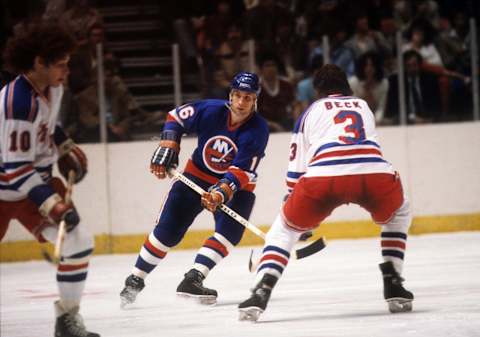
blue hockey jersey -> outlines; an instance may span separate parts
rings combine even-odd
[[[256,172],[260,159],[264,156],[269,134],[267,123],[258,113],[254,113],[250,118],[238,125],[232,125],[230,107],[227,100],[207,99],[183,105],[174,109],[169,112],[164,130],[172,130],[180,134],[196,134],[198,138],[198,144],[184,170],[212,184],[216,183],[220,178],[224,177],[235,183],[237,189],[253,191],[257,176]]]

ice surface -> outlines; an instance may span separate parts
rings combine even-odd
[[[218,304],[214,307],[204,307],[176,297],[175,290],[183,275],[192,266],[195,251],[172,251],[146,280],[146,287],[135,303],[126,310],[120,309],[119,293],[137,255],[125,255],[93,256],[81,312],[88,328],[106,337],[136,336],[143,337],[219,336],[224,337],[314,337],[357,336],[361,337],[462,336],[480,336],[480,232],[475,232],[410,236],[404,272],[405,286],[415,294],[412,313],[390,314],[382,296],[382,283],[378,265],[381,261],[378,239],[345,240],[331,241],[325,250],[304,260],[292,261],[274,291],[268,308],[257,323],[238,322],[237,304],[247,298],[255,275],[248,273],[247,263],[250,248],[238,248],[209,275],[204,285],[219,290]],[[56,298],[55,270],[44,261],[18,263],[5,263],[0,265],[0,336],[5,337],[36,337],[53,336],[53,302]]]

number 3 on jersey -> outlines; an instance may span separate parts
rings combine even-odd
[[[365,133],[363,120],[361,116],[358,112],[349,110],[341,110],[334,118],[335,124],[342,124],[348,120],[351,122],[344,127],[346,135],[339,136],[339,139],[343,142],[348,144],[357,143],[365,140]]]

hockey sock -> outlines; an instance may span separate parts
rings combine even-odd
[[[257,275],[255,281],[256,284],[261,281],[265,272],[280,278],[288,263],[290,256],[290,252],[298,240],[301,233],[293,231],[287,227],[282,217],[278,215],[268,233],[267,234],[261,258],[257,270]]]
[[[162,243],[155,237],[154,232],[151,232],[145,241],[141,249],[134,267],[131,273],[139,277],[144,278],[157,266],[166,255],[170,248]]]
[[[199,271],[206,277],[211,270],[224,258],[228,255],[230,250],[234,247],[232,243],[227,240],[224,236],[217,232],[215,232],[214,235],[208,238],[198,252],[195,259],[193,268]]]
[[[401,275],[403,270],[404,257],[406,249],[407,234],[411,222],[411,218],[408,201],[406,199],[402,205],[397,211],[393,218],[386,224],[382,226],[381,237],[381,248],[384,261],[391,261],[393,264],[396,271]]]

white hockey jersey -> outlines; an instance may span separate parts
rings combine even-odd
[[[43,96],[35,89],[33,84],[24,76],[20,75],[16,79],[4,86],[0,93],[0,200],[7,201],[16,201],[27,197],[32,188],[44,184],[50,178],[52,166],[58,159],[58,150],[54,144],[53,137],[64,87],[49,87],[48,98]]]
[[[287,185],[290,192],[301,177],[332,176],[377,173],[386,173],[395,174],[391,164],[383,158],[377,139],[374,115],[364,100],[356,97],[348,96],[332,95],[315,102],[305,111],[297,121],[293,133],[290,145],[290,158],[287,176]]]

